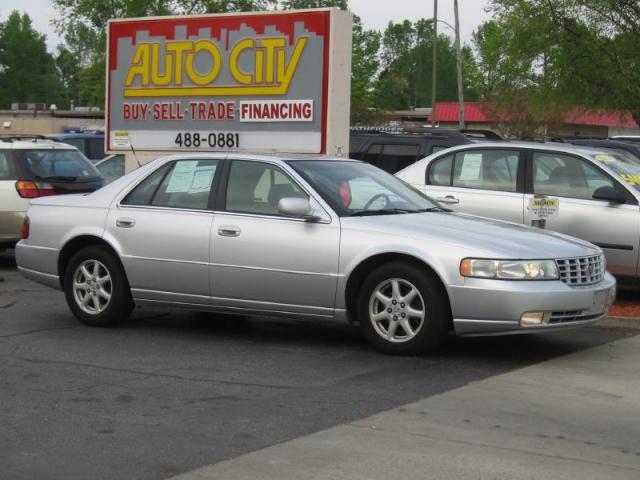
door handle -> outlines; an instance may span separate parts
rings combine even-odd
[[[131,228],[135,226],[135,219],[127,218],[118,218],[116,221],[116,226],[122,228]]]
[[[448,195],[444,197],[438,197],[434,199],[440,203],[447,204],[459,204],[459,199],[451,195]]]
[[[218,235],[222,236],[233,237],[237,237],[240,235],[241,231],[242,230],[238,227],[230,226],[222,226],[218,228]]]

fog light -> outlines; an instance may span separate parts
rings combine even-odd
[[[542,324],[544,317],[544,312],[527,312],[522,315],[520,322],[520,326],[531,326],[538,325]]]

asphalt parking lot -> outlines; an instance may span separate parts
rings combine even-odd
[[[62,294],[27,281],[17,273],[11,255],[0,255],[0,317],[0,452],[0,477],[15,479],[161,479],[355,420],[520,368],[607,343],[631,335],[627,330],[595,327],[538,336],[451,340],[436,354],[418,358],[386,357],[371,350],[350,326],[273,319],[227,318],[204,314],[138,309],[128,323],[116,329],[98,329],[81,326],[68,312]]]

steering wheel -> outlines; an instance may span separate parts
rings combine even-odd
[[[369,201],[368,200],[362,209],[367,210],[374,202],[380,198],[384,198],[385,199],[385,203],[383,207],[381,208],[384,208],[390,204],[390,199],[388,195],[383,193],[381,193],[374,195]]]

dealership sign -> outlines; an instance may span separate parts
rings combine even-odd
[[[319,9],[306,11],[253,13],[113,20],[109,22],[107,81],[107,115],[108,149],[112,151],[157,151],[178,150],[271,151],[333,154],[348,151],[348,133],[351,33],[351,14],[334,9]]]

